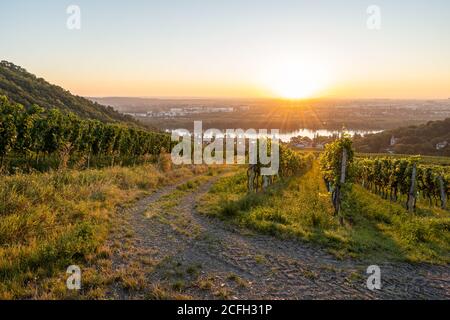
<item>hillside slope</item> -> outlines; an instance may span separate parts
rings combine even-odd
[[[354,138],[354,145],[358,152],[381,152],[392,151],[398,154],[416,154],[438,156],[450,156],[450,118],[440,121],[431,121],[425,124],[417,126],[402,127],[394,130],[389,130],[376,134],[369,135],[361,138]],[[444,143],[438,147],[439,143]],[[394,139],[391,141],[392,136]]]
[[[111,107],[107,107],[78,96],[73,95],[68,91],[58,86],[49,83],[43,79],[39,78],[20,67],[6,61],[0,61],[0,95],[5,95],[11,100],[30,108],[34,103],[46,109],[57,108],[64,112],[72,112],[85,119],[96,119],[105,122],[119,122],[138,123],[130,117],[123,115],[116,111]]]

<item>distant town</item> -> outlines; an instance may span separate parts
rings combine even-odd
[[[450,117],[450,100],[413,100],[371,99],[360,100],[324,99],[296,101],[269,99],[166,99],[114,97],[110,98],[89,98],[101,104],[110,106],[121,113],[129,115],[144,123],[161,130],[183,128],[191,129],[193,121],[201,118],[206,127],[222,129],[227,128],[241,128],[245,129],[257,127],[279,129],[283,132],[291,132],[299,129],[326,130],[334,131],[344,128],[352,130],[384,130],[413,125],[418,125],[431,121],[441,120]]]
[[[136,112],[122,112],[126,115],[129,115],[138,118],[146,117],[153,118],[163,118],[180,117],[190,115],[200,114],[207,113],[228,113],[236,111],[234,107],[181,107],[179,108],[171,108],[167,111],[158,111]],[[238,110],[248,110],[248,107],[242,107]]]

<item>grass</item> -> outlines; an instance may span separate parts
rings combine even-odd
[[[125,289],[138,290],[146,285],[138,266],[121,274],[111,274],[112,249],[105,244],[114,229],[122,230],[125,237],[112,241],[126,253],[132,235],[116,209],[132,206],[137,199],[159,188],[189,178],[188,182],[182,184],[171,193],[157,201],[149,214],[165,217],[175,230],[189,222],[176,219],[175,208],[180,198],[196,190],[210,177],[221,171],[198,166],[174,168],[168,171],[150,164],[136,167],[116,167],[99,170],[72,170],[2,176],[0,182],[0,299],[105,298],[104,287],[119,279]],[[333,210],[329,196],[321,178],[317,165],[303,176],[280,181],[265,193],[247,194],[245,168],[227,173],[216,182],[208,193],[203,196],[197,206],[200,212],[264,233],[283,238],[292,238],[320,245],[339,257],[357,257],[377,262],[383,260],[440,263],[448,263],[450,248],[450,216],[447,211],[419,206],[416,214],[410,215],[400,204],[388,202],[355,184],[344,207],[345,225],[341,226],[332,214]],[[80,293],[67,291],[65,283],[67,267],[74,264],[82,268],[82,289]],[[163,298],[173,294],[169,289],[155,287],[149,297]],[[187,266],[183,273],[197,280],[199,266]],[[171,291],[179,291],[186,285],[175,280]],[[218,290],[217,296],[229,297],[227,290]],[[212,287],[206,279],[201,287]],[[257,257],[259,263],[264,263],[264,257]],[[232,281],[241,282],[233,277]]]
[[[321,230],[336,228],[336,223],[331,215],[332,209],[325,187],[314,177],[319,173],[316,166],[304,176],[280,182],[272,187],[265,193],[246,194],[246,175],[243,170],[236,175],[219,180],[213,187],[210,192],[201,199],[198,207],[200,212],[235,222],[242,226],[250,227],[262,232],[285,238],[294,237],[305,239],[311,239]]]
[[[170,226],[174,232],[186,235],[188,237],[196,237],[199,233],[198,227],[192,225],[190,220],[188,219],[177,210],[177,207],[182,199],[189,194],[197,191],[200,186],[207,182],[210,178],[209,171],[208,173],[190,180],[180,185],[173,191],[163,196],[149,206],[145,213],[146,218],[156,218],[161,222]]]
[[[354,185],[348,207],[345,214],[352,224],[352,241],[355,245],[351,248],[355,254],[361,254],[365,252],[372,252],[374,256],[391,256],[403,260],[414,262],[448,263],[450,259],[450,217],[449,213],[437,208],[429,208],[419,207],[415,214],[408,213],[401,204],[382,199],[359,186]],[[372,239],[377,239],[376,243]]]
[[[240,288],[244,288],[248,287],[248,285],[247,281],[243,279],[237,275],[233,273],[232,273],[227,276],[227,280],[235,282]]]
[[[206,195],[201,198],[198,207],[199,212],[225,220],[238,225],[281,238],[297,239],[320,245],[338,257],[354,257],[378,262],[392,261],[424,262],[441,264],[450,262],[450,216],[448,212],[435,208],[418,208],[417,213],[411,216],[400,204],[388,202],[355,184],[344,207],[345,224],[341,226],[337,218],[333,216],[333,208],[317,165],[314,165],[312,169],[302,177],[295,177],[278,183],[265,193],[246,194],[246,175],[243,169],[236,174],[220,179]]]
[[[69,298],[73,294],[66,290],[65,285],[67,267],[74,264],[82,268],[94,262],[103,263],[106,269],[110,253],[104,245],[113,224],[117,221],[116,207],[125,207],[144,195],[150,193],[159,187],[206,171],[205,167],[197,166],[176,168],[168,172],[162,172],[156,166],[149,164],[130,168],[116,167],[100,170],[90,170],[80,171],[70,170],[37,174],[3,176],[0,182],[0,299],[31,298]],[[97,290],[95,275],[83,272],[83,294],[87,297],[97,297],[101,294]],[[135,280],[129,282],[130,287],[136,286]]]

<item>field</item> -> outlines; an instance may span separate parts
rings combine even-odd
[[[110,251],[106,244],[111,228],[118,223],[116,211],[130,204],[158,188],[193,176],[208,169],[203,167],[179,168],[166,173],[153,165],[145,165],[132,168],[123,168],[119,167],[97,170],[51,172],[40,174],[18,175],[2,178],[0,185],[0,196],[2,200],[0,206],[0,298],[38,298],[59,297],[58,290],[66,290],[64,282],[58,281],[61,274],[70,264],[84,264],[109,255]]]
[[[219,180],[199,204],[199,211],[205,214],[223,219],[264,233],[282,238],[295,238],[302,241],[311,242],[326,248],[338,257],[352,257],[364,259],[438,263],[449,263],[450,241],[448,230],[450,226],[450,216],[443,210],[436,208],[421,207],[417,214],[411,215],[399,204],[382,199],[359,186],[355,186],[349,196],[350,200],[343,213],[348,222],[342,227],[333,216],[333,208],[317,164],[312,169],[302,177],[295,177],[275,186],[266,194],[247,194],[245,172],[240,172],[236,175]]]
[[[445,296],[446,271],[450,258],[450,216],[448,211],[419,198],[414,213],[408,212],[402,203],[385,199],[356,183],[348,190],[340,214],[336,215],[318,158],[304,154],[299,158],[285,150],[283,173],[275,182],[263,191],[247,192],[247,166],[194,166],[170,167],[161,160],[154,164],[82,170],[65,169],[43,173],[19,174],[3,177],[0,183],[0,278],[0,297],[4,299],[56,299],[60,298],[81,299],[176,299],[199,298],[299,298],[312,297],[367,298],[396,296],[429,298]],[[365,267],[374,263],[393,269],[389,275],[393,290],[377,295],[364,289]],[[66,270],[69,265],[78,265],[83,271],[83,287],[79,292],[66,289]],[[431,290],[425,293],[407,291],[402,283],[411,267],[421,275],[417,280],[429,284]],[[291,161],[312,161],[312,165],[304,165],[300,171],[292,171]],[[330,278],[337,291],[332,295],[322,286]],[[285,286],[277,287],[276,283],[287,280]],[[300,284],[309,283],[306,289]],[[268,282],[259,277],[268,277]]]
[[[449,293],[445,291],[450,251],[450,218],[448,207],[450,188],[450,174],[447,158],[374,155],[355,155],[350,137],[344,136],[327,145],[322,153],[297,152],[283,144],[279,145],[279,169],[275,177],[262,176],[262,161],[249,165],[191,165],[175,166],[168,152],[173,144],[168,135],[121,124],[107,124],[62,113],[55,109],[45,112],[37,107],[27,109],[0,96],[1,135],[0,152],[0,299],[69,299],[272,298],[390,298],[404,295],[408,298],[441,298]],[[389,274],[392,290],[376,293],[368,292],[363,280],[365,268],[372,264],[394,269]],[[67,269],[74,265],[82,271],[82,289],[73,291],[67,287]],[[429,290],[423,293],[411,292],[407,278],[409,268],[415,269]],[[331,283],[334,288],[327,290],[325,283]]]
[[[19,0],[0,3],[0,32],[3,43],[0,61],[0,303],[4,300],[151,300],[150,314],[160,305],[165,318],[274,317],[280,312],[293,313],[277,300],[450,300],[450,94],[450,1],[381,1],[372,4],[365,1],[186,1],[40,1]],[[332,308],[314,308],[314,314],[329,310],[337,315],[344,302]],[[161,304],[154,300],[182,300],[178,302]],[[131,308],[118,308],[130,317]],[[231,300],[212,304],[208,300]]]

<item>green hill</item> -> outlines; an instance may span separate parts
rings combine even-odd
[[[387,152],[392,152],[398,154],[417,154],[435,156],[450,156],[450,118],[440,121],[430,121],[423,125],[403,127],[374,134],[363,137],[356,137],[354,140],[354,145],[357,151],[362,152],[380,153]]]
[[[82,97],[74,95],[60,87],[49,83],[43,79],[36,76],[28,72],[23,68],[6,61],[0,61],[0,95],[6,95],[10,100],[23,105],[29,107],[35,104],[46,109],[57,108],[64,112],[72,112],[84,119],[96,119],[105,122],[120,122],[137,123],[133,118],[123,115],[116,111],[111,107],[107,107],[91,101]]]

